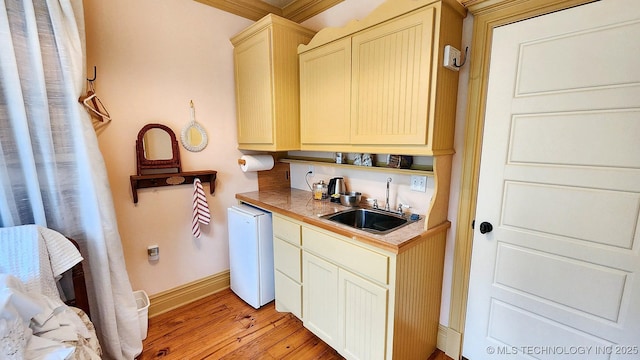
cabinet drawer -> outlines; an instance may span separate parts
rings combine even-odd
[[[296,281],[301,283],[301,249],[288,243],[279,238],[274,238],[274,260],[275,268]]]
[[[277,311],[287,311],[292,313],[301,320],[302,318],[302,286],[280,272],[281,271],[275,270],[275,296],[276,300],[275,303]]]
[[[351,244],[347,242],[306,227],[302,229],[304,249],[319,255],[336,264],[342,267],[350,269],[373,280],[383,284],[388,284],[388,276],[389,260],[388,256]]]
[[[300,225],[285,219],[274,214],[273,219],[273,230],[274,236],[287,241],[295,245],[300,246],[301,244],[301,227]]]

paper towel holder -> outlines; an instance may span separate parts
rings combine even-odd
[[[238,159],[237,161],[238,165],[246,165],[246,161],[243,159]]]

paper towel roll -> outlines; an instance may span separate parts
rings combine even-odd
[[[269,170],[273,168],[274,164],[274,158],[270,155],[245,155],[240,158],[245,162],[240,165],[242,172],[253,171],[258,171]]]

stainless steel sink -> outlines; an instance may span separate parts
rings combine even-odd
[[[358,229],[378,234],[385,234],[398,229],[414,221],[408,219],[400,215],[381,210],[364,208],[356,208],[322,216],[321,218],[340,223]]]

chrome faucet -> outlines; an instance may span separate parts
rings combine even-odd
[[[389,189],[390,183],[392,180],[393,179],[389,177],[387,180],[386,185],[386,200],[385,209],[386,211],[390,211],[389,196]]]

